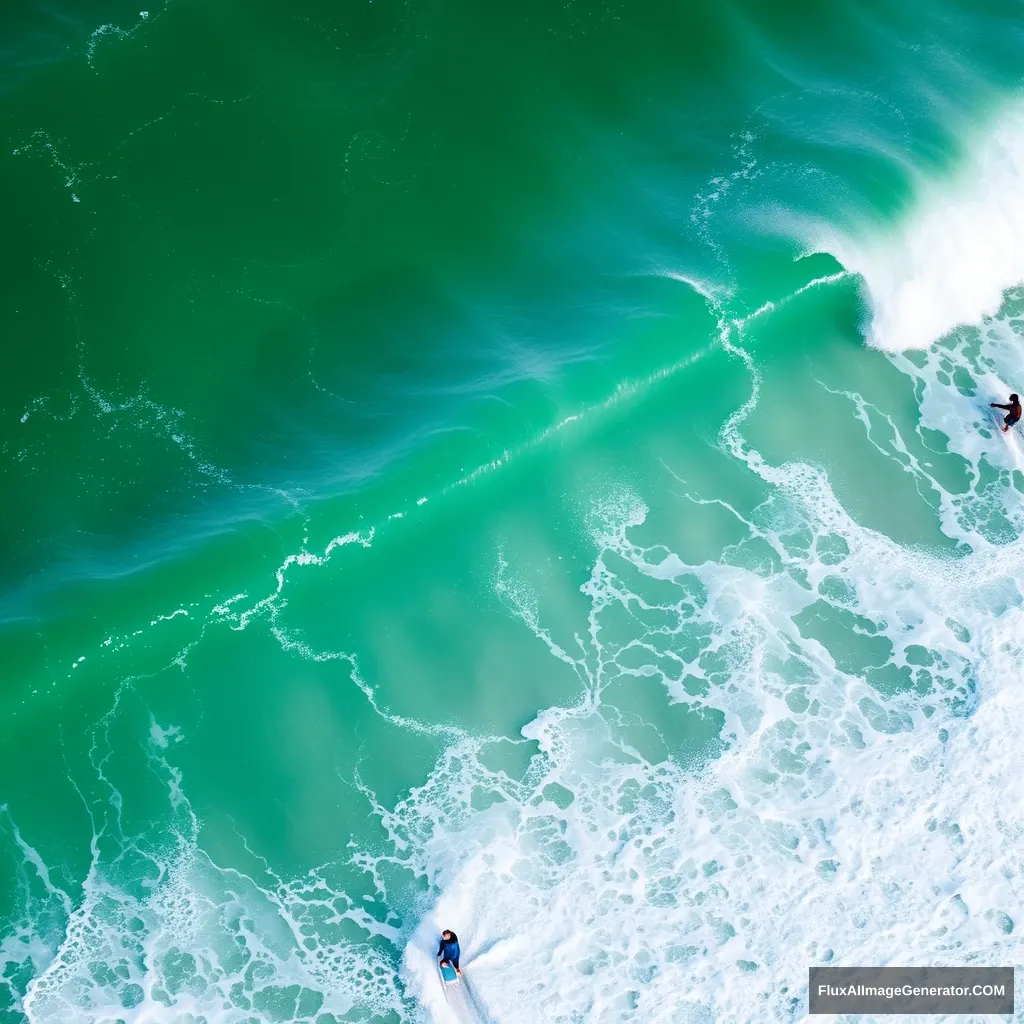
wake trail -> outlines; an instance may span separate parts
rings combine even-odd
[[[481,1008],[477,997],[469,983],[465,969],[462,978],[457,984],[449,985],[441,982],[444,989],[448,1012],[455,1024],[490,1024],[490,1018]]]

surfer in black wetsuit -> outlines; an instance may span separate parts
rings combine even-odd
[[[1022,413],[1022,407],[1018,395],[1015,393],[1010,395],[1010,404],[989,403],[991,407],[1001,409],[1008,410],[1007,414],[1004,418],[1004,424],[1002,431],[1007,432],[1010,427],[1014,425],[1021,419]]]
[[[439,966],[443,967],[450,963],[460,978],[462,973],[459,966],[460,950],[457,935],[448,929],[442,932],[439,948],[436,955],[441,958]]]

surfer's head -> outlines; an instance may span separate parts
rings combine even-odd
[[[442,933],[442,938],[446,941],[451,941],[453,937],[453,933],[449,930],[444,930]]]
[[[1010,400],[1011,402],[1015,402],[1019,401],[1019,396],[1015,393],[1010,395]]]

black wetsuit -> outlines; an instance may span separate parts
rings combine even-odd
[[[1007,414],[1004,418],[1004,423],[1007,427],[1011,427],[1017,423],[1021,418],[1022,414],[1022,407],[1019,400],[1009,404],[991,403],[991,407],[1008,410]]]
[[[446,941],[442,936],[437,954],[441,959],[441,963],[450,962],[455,969],[459,970],[459,965],[460,949],[457,936],[451,932],[452,938]]]

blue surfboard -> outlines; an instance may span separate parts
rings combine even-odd
[[[450,963],[439,967],[443,982],[447,984],[451,984],[458,981],[458,977],[453,967]]]

